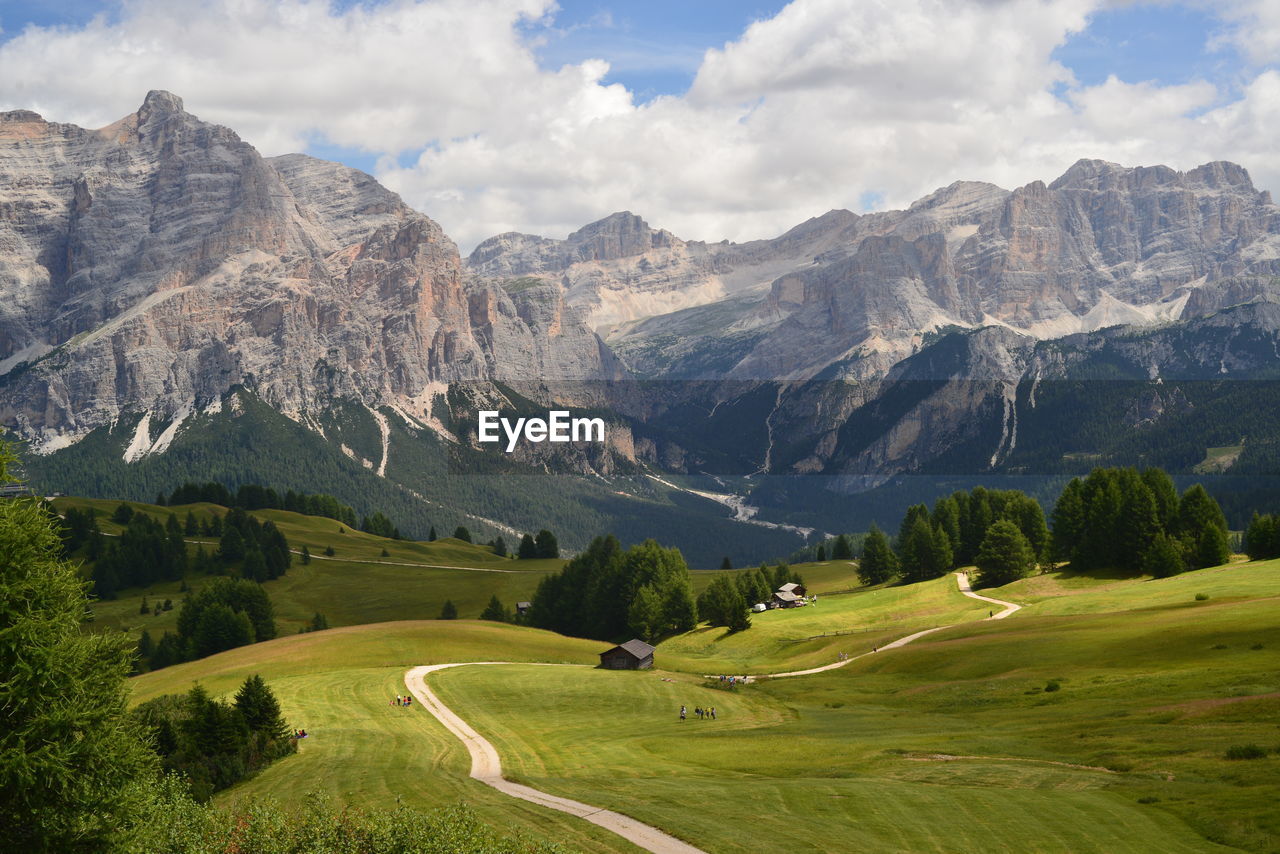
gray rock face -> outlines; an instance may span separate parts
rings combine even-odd
[[[1130,169],[1101,161],[1082,160],[1049,186],[1037,181],[1011,192],[988,184],[958,181],[901,210],[863,216],[833,211],[775,239],[738,245],[685,243],[665,232],[645,231],[631,214],[616,214],[561,241],[508,234],[483,243],[469,259],[469,267],[482,277],[535,276],[560,283],[569,305],[581,307],[631,369],[642,375],[724,377],[739,380],[808,379],[838,364],[855,379],[877,376],[920,347],[924,333],[953,326],[1005,325],[1042,340],[1118,324],[1144,324],[1211,313],[1231,304],[1280,293],[1280,211],[1238,165],[1218,162],[1183,173],[1162,166]],[[609,252],[583,251],[603,237]]]
[[[615,367],[597,338],[572,315],[544,306],[522,312],[506,293],[466,280],[456,248],[437,225],[359,171],[298,155],[266,160],[230,130],[197,120],[171,93],[151,92],[137,113],[99,131],[49,123],[25,110],[0,117],[0,421],[49,451],[128,414],[146,413],[159,423],[179,421],[195,409],[216,406],[233,384],[246,384],[277,409],[306,424],[334,396],[398,408],[428,419],[431,402],[448,381],[531,378],[590,379],[613,376]],[[161,444],[146,433],[139,445]]]

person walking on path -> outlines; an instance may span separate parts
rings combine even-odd
[[[679,718],[683,722],[686,718],[686,706],[683,705],[680,707]]]
[[[715,707],[711,707],[709,711],[710,717],[713,721],[716,720],[716,711]]]

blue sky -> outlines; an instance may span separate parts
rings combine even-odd
[[[788,4],[774,0],[559,0],[553,29],[528,28],[541,43],[536,52],[547,70],[593,58],[604,58],[612,65],[605,82],[625,84],[639,103],[660,95],[679,95],[688,89],[705,51],[736,40],[753,21],[772,17]],[[1166,3],[1139,3],[1094,13],[1086,30],[1073,36],[1053,55],[1085,85],[1094,85],[1113,75],[1127,82],[1153,81],[1175,85],[1199,78],[1230,88],[1243,70],[1240,57],[1230,48],[1210,49],[1210,37],[1221,27],[1217,20],[1202,8]],[[15,36],[27,25],[78,27],[100,13],[114,19],[121,4],[99,0],[0,0],[0,44]],[[357,4],[347,0],[333,4],[339,9]]]
[[[170,88],[202,119],[227,125],[268,155],[300,150],[365,170],[437,220],[464,246],[505,229],[560,236],[611,211],[630,209],[688,239],[766,237],[834,207],[859,212],[901,206],[957,179],[989,181],[1010,188],[1059,176],[1079,157],[1187,169],[1211,160],[1234,160],[1249,169],[1259,187],[1280,191],[1280,151],[1273,142],[1280,109],[1280,0],[823,0],[558,0],[558,8],[535,22],[521,16],[549,5],[543,0],[241,0],[0,0],[0,109],[31,108],[54,120],[100,128],[137,108],[148,88]],[[106,26],[85,28],[99,14]],[[685,97],[701,70],[697,93]]]

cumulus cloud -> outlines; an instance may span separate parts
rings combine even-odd
[[[638,104],[623,86],[605,83],[609,67],[602,59],[541,69],[534,51],[541,30],[555,25],[553,0],[401,0],[342,9],[321,0],[132,0],[116,15],[77,29],[31,29],[0,47],[0,105],[38,109],[49,117],[97,127],[135,109],[146,89],[167,88],[183,96],[193,113],[231,126],[269,155],[304,148],[314,138],[380,155],[378,177],[444,226],[465,249],[496,231],[519,230],[558,236],[614,210],[630,209],[686,238],[744,239],[775,234],[813,215],[875,196],[897,207],[956,179],[988,180],[1007,186],[1054,178],[1081,156],[1188,168],[1213,159],[1238,159],[1263,185],[1280,186],[1280,157],[1267,137],[1280,117],[1280,74],[1260,65],[1230,94],[1202,81],[1172,86],[1112,79],[1083,87],[1052,56],[1056,47],[1084,28],[1105,0],[797,0],[721,48],[706,51],[689,92]],[[1249,23],[1264,25],[1276,4],[1259,0],[1237,0],[1223,15],[1222,46]]]

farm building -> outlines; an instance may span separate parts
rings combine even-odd
[[[802,584],[794,583],[787,583],[778,588],[778,592],[786,592],[791,593],[798,597],[805,597],[807,594],[806,589]]]
[[[639,639],[634,639],[600,653],[600,667],[607,669],[650,669],[653,665],[655,648]]]
[[[773,594],[770,605],[776,608],[792,608],[797,607],[801,604],[799,598],[796,594],[786,591],[779,590]]]
[[[527,601],[517,601],[516,606],[516,615],[525,615],[531,606],[531,602]]]

